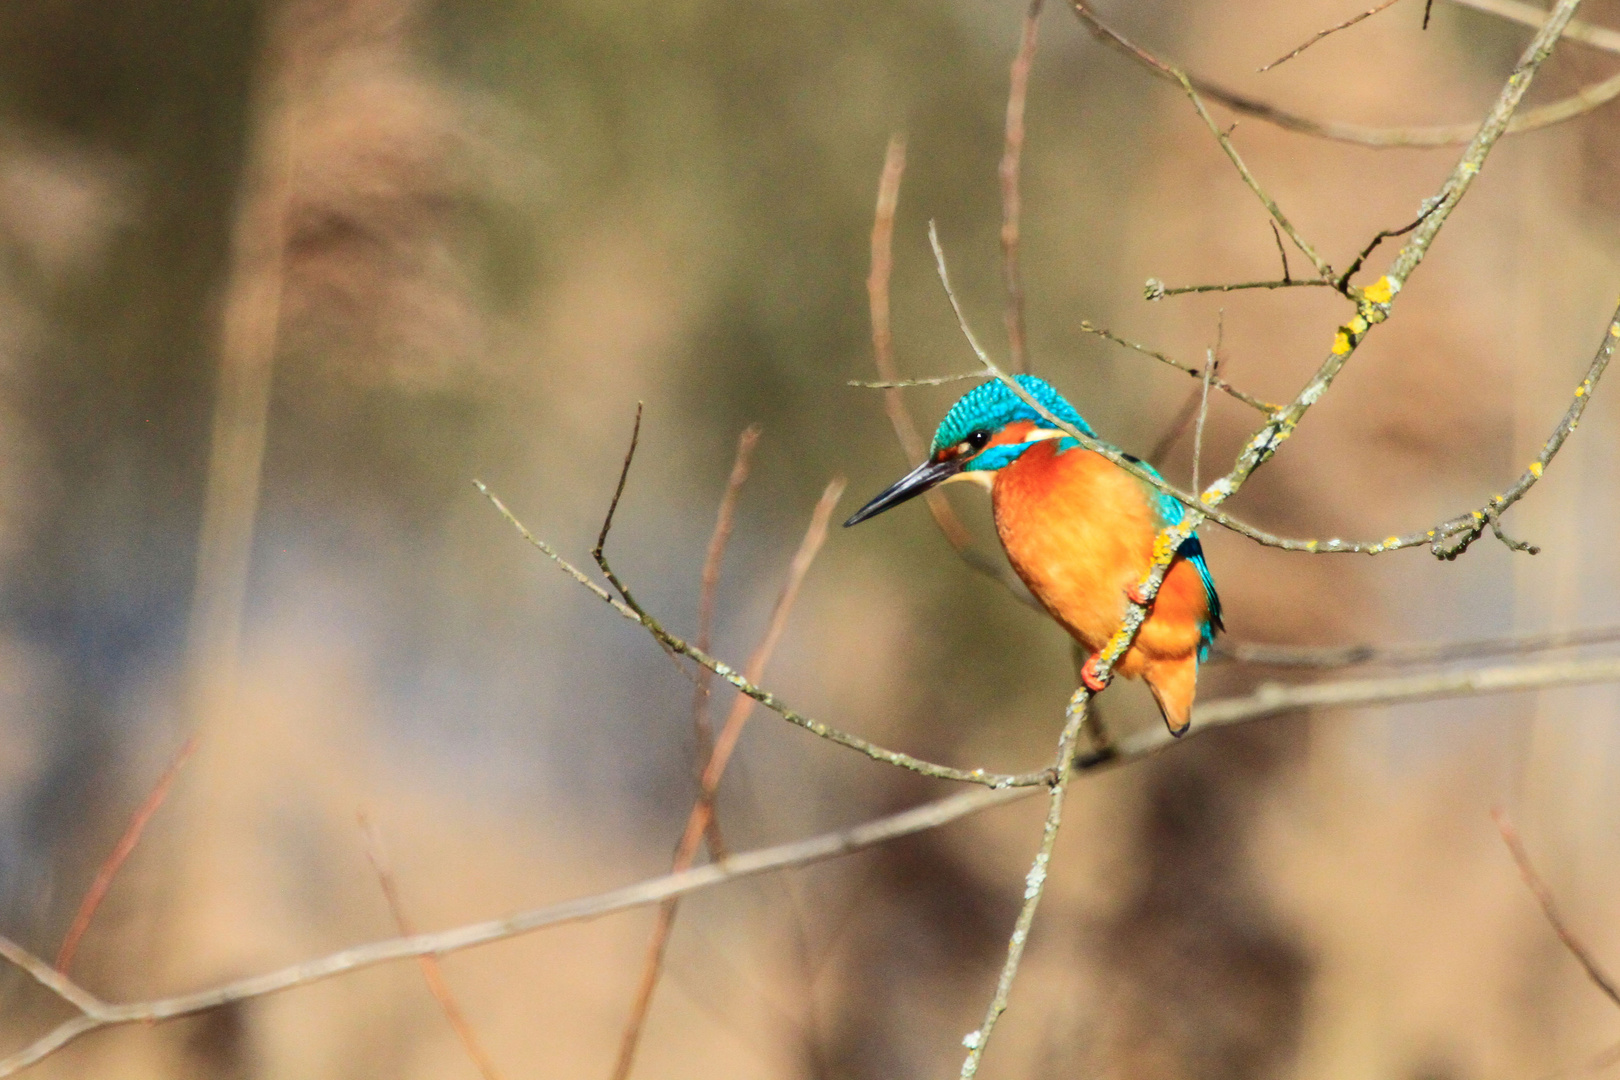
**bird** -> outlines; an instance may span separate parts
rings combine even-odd
[[[1141,601],[1137,587],[1151,567],[1157,533],[1184,520],[1183,504],[1060,430],[1001,381],[993,378],[963,395],[943,417],[924,462],[868,502],[843,524],[852,527],[946,482],[974,482],[990,490],[996,531],[1010,564],[1041,606],[1087,653],[1079,678],[1094,693],[1105,688],[1096,668],[1100,652],[1122,625],[1130,603]],[[1146,682],[1172,735],[1184,735],[1190,725],[1199,664],[1208,658],[1216,633],[1223,630],[1221,603],[1197,533],[1181,542],[1134,642],[1114,666],[1117,673]],[[1021,373],[1012,378],[1050,414],[1095,440],[1096,434],[1080,413],[1043,378]],[[1157,478],[1157,471],[1134,456],[1120,455]]]

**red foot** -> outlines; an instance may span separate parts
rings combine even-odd
[[[1126,596],[1132,603],[1141,606],[1147,605],[1147,600],[1140,590],[1137,585],[1133,584],[1126,588]]]
[[[1105,680],[1100,677],[1096,671],[1096,666],[1098,659],[1098,654],[1092,654],[1082,666],[1080,674],[1081,680],[1088,690],[1094,693],[1099,693],[1106,688],[1107,684]]]

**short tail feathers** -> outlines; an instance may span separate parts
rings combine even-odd
[[[1196,690],[1198,663],[1195,654],[1181,659],[1155,662],[1143,673],[1143,677],[1160,708],[1171,734],[1179,737],[1190,727],[1192,707]]]

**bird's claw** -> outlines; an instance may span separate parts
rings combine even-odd
[[[1148,603],[1147,599],[1136,584],[1132,584],[1127,587],[1126,592],[1127,599],[1137,606],[1144,606]]]
[[[1080,673],[1081,680],[1087,689],[1093,693],[1099,693],[1106,688],[1107,682],[1096,672],[1096,666],[1099,658],[1099,654],[1092,654],[1082,666]]]

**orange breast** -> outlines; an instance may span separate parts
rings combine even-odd
[[[1099,650],[1120,627],[1127,606],[1126,592],[1147,573],[1158,522],[1143,484],[1098,454],[1078,447],[1059,453],[1055,440],[1038,443],[998,473],[992,490],[996,527],[1013,568],[1053,617],[1090,651]],[[1196,569],[1179,560],[1161,588],[1153,613],[1119,671],[1134,676],[1146,661],[1187,656],[1197,650],[1206,603]]]

